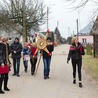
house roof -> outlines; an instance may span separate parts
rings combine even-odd
[[[94,22],[92,21],[88,24],[81,30],[80,31],[78,34],[81,35],[90,35],[90,32],[93,26]]]

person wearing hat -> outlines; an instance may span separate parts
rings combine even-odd
[[[48,51],[52,54],[50,55],[46,52],[43,50],[42,53],[44,66],[44,79],[48,79],[49,78],[50,68],[51,59],[53,50],[54,50],[54,45],[52,44],[53,45],[48,45],[47,47]],[[47,39],[47,42],[51,42],[51,38],[49,36]]]
[[[10,48],[11,54],[12,52],[13,65],[14,71],[13,76],[17,75],[19,78],[20,74],[19,76],[20,66],[20,61],[22,49],[22,45],[19,41],[19,39],[20,38],[16,37],[14,42],[11,44]]]
[[[5,53],[6,61],[9,66],[9,70],[11,71],[11,62],[9,58],[10,53],[10,49],[8,41],[8,37],[3,37],[2,40],[6,48]]]
[[[76,84],[76,66],[77,64],[78,72],[79,84],[79,88],[80,87],[84,86],[82,84],[82,77],[81,73],[82,63],[82,55],[85,55],[84,49],[81,43],[79,42],[78,41],[78,37],[74,37],[72,40],[72,45],[70,47],[68,55],[67,62],[68,63],[70,59],[71,59],[73,71],[73,84]]]
[[[5,91],[9,91],[11,90],[7,87],[8,83],[8,78],[9,68],[7,63],[8,59],[9,59],[7,53],[8,55],[8,50],[6,50],[6,46],[4,42],[2,42],[6,40],[6,38],[1,39],[1,36],[0,39],[0,94],[4,94],[5,93],[2,89],[2,85],[4,80],[4,89]]]

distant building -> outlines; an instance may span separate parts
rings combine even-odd
[[[83,45],[92,44],[93,44],[93,37],[90,33],[90,32],[92,28],[94,23],[92,22],[91,22],[85,26],[78,34],[78,35],[79,43],[80,41]]]
[[[67,39],[67,43],[70,44],[72,43],[72,37],[68,37]]]

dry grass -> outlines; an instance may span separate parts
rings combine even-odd
[[[83,65],[84,69],[88,72],[90,76],[93,76],[91,77],[97,80],[98,80],[98,58],[94,58],[93,56],[92,56],[87,55],[83,56]]]

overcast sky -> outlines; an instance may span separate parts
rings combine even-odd
[[[63,37],[67,38],[69,34],[70,35],[73,34],[73,30],[74,31],[76,35],[76,19],[79,19],[79,30],[83,28],[85,26],[92,20],[91,18],[95,9],[95,4],[94,6],[93,2],[89,2],[83,9],[82,11],[79,11],[79,9],[74,11],[71,10],[73,9],[69,9],[78,4],[78,2],[77,2],[74,4],[70,6],[70,2],[68,3],[67,4],[66,0],[43,0],[47,8],[48,6],[51,13],[49,15],[49,29],[52,31],[54,31],[56,26],[57,26],[57,21],[59,21],[59,23],[58,27],[60,32]],[[42,25],[42,29],[45,30],[47,29],[47,25],[46,23],[43,27]],[[68,32],[68,27],[70,28],[69,33]]]

